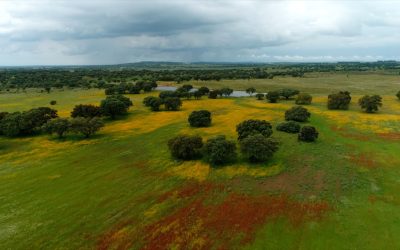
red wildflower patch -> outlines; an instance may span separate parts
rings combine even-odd
[[[396,141],[400,140],[400,133],[396,133],[392,132],[394,133],[378,133],[377,135],[381,138],[387,140],[391,140]]]
[[[377,163],[373,157],[369,154],[360,154],[356,155],[350,155],[350,161],[354,163],[355,165],[364,167],[369,168],[375,168],[377,167]]]
[[[152,250],[169,248],[184,249],[208,249],[211,247],[227,247],[232,246],[238,243],[244,244],[250,242],[253,238],[256,230],[265,223],[270,220],[285,216],[294,225],[298,225],[307,220],[319,220],[325,212],[329,210],[329,205],[325,202],[319,202],[305,203],[293,201],[285,197],[277,197],[265,196],[253,197],[236,194],[231,194],[222,203],[215,205],[205,205],[203,199],[199,199],[178,210],[172,214],[146,227],[144,231],[144,240],[145,244],[143,248]]]

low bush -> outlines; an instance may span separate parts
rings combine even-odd
[[[296,97],[295,103],[299,105],[308,105],[312,103],[312,96],[310,94],[304,93],[300,93],[299,95],[298,93],[297,99]]]
[[[266,94],[266,99],[271,103],[275,103],[279,100],[280,96],[280,92],[278,91],[271,91]]]
[[[289,122],[284,122],[277,125],[276,129],[279,131],[281,131],[289,133],[297,133],[299,132],[301,127],[300,124],[294,121],[287,121]]]
[[[218,165],[225,164],[231,162],[235,160],[237,156],[236,151],[236,143],[233,141],[227,140],[225,136],[219,136],[212,138],[208,139],[205,145],[204,150],[206,159],[213,165]]]
[[[260,120],[250,119],[251,120],[246,120],[237,125],[236,130],[238,134],[238,140],[241,140],[245,138],[250,135],[256,134],[260,134],[266,137],[267,137],[271,136],[273,132],[272,129],[272,125],[268,122],[264,120]]]
[[[301,106],[295,106],[285,112],[285,120],[290,121],[304,122],[308,120],[309,119],[311,115],[306,108],[305,108]]]
[[[382,99],[379,95],[375,95],[369,96],[370,95],[366,95],[361,98],[360,98],[358,102],[362,109],[366,111],[368,113],[372,113],[377,112],[382,105]]]
[[[168,146],[172,156],[178,159],[187,160],[194,159],[200,156],[201,154],[201,149],[203,146],[202,138],[199,136],[180,135],[173,138],[168,141]]]
[[[319,134],[315,127],[311,126],[303,126],[301,129],[299,135],[298,133],[298,138],[300,141],[311,142],[315,141],[318,137]]]
[[[210,126],[211,122],[211,114],[209,111],[205,110],[201,110],[197,111],[193,111],[190,115],[189,114],[188,121],[192,127],[206,127]]]
[[[251,162],[260,162],[265,161],[271,158],[276,151],[280,148],[278,147],[279,143],[271,138],[267,138],[260,134],[254,134],[247,137],[240,141],[240,146],[242,154]]]

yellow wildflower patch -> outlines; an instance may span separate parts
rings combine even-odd
[[[284,170],[284,168],[281,164],[277,164],[269,167],[254,167],[245,165],[237,166],[235,166],[237,165],[224,167],[215,171],[216,175],[225,177],[232,178],[236,176],[242,176],[263,177],[272,176],[276,175],[280,173]]]
[[[210,166],[199,161],[187,161],[178,166],[172,167],[170,171],[170,174],[189,179],[195,179],[199,181],[205,181],[208,176],[210,172]]]

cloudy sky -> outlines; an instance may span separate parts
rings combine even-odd
[[[187,62],[200,61],[265,62],[288,61],[368,61],[392,59],[400,60],[400,1],[382,1],[346,0],[326,1],[322,0],[268,1],[251,1],[231,0],[227,1],[185,0],[130,0],[71,0],[67,1],[47,0],[0,0],[0,65],[25,65],[108,64],[143,61],[182,61]]]

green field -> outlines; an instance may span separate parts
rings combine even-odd
[[[313,104],[307,107],[312,114],[309,124],[315,126],[321,134],[316,143],[299,143],[296,136],[274,130],[273,136],[281,142],[279,150],[268,163],[251,165],[241,158],[234,164],[213,169],[204,161],[179,162],[171,158],[166,144],[170,138],[180,133],[201,135],[204,139],[221,134],[236,140],[235,126],[245,119],[265,119],[275,125],[284,120],[284,111],[294,105],[293,99],[273,104],[251,98],[235,98],[184,100],[182,110],[175,112],[151,112],[140,103],[146,95],[128,95],[134,102],[127,117],[114,121],[107,121],[104,129],[90,139],[70,135],[64,141],[45,135],[11,139],[0,136],[0,249],[400,249],[400,180],[400,103],[394,95],[400,88],[399,75],[367,74],[356,75],[332,74],[309,75],[305,78],[278,78],[271,80],[244,80],[209,82],[191,82],[198,86],[218,87],[223,86],[241,89],[251,85],[263,91],[285,87],[291,87],[307,91],[314,96]],[[76,104],[98,104],[104,97],[103,90],[75,90],[56,91],[49,94],[36,92],[0,94],[0,111],[20,111],[47,105],[52,100],[56,100],[59,115],[67,117]],[[349,111],[330,111],[326,109],[327,94],[340,89],[352,91],[352,103]],[[366,93],[383,95],[383,108],[376,114],[362,113],[357,103],[358,98]],[[188,126],[187,117],[190,111],[206,108],[213,113],[212,127],[195,129]]]

